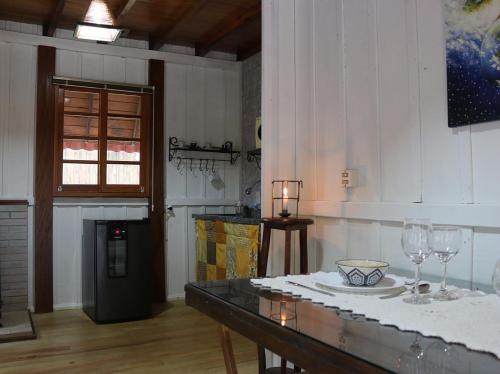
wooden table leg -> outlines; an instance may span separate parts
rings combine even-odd
[[[285,253],[284,270],[284,274],[286,275],[290,274],[291,260],[291,230],[287,229],[285,231]]]
[[[220,330],[221,344],[223,352],[226,369],[226,374],[237,374],[237,369],[233,351],[231,339],[229,330],[226,326],[221,324],[220,326]]]
[[[300,273],[303,274],[307,274],[308,272],[308,258],[307,237],[307,228],[302,228],[304,229],[300,229]]]
[[[271,235],[271,228],[264,225],[263,237],[262,246],[259,254],[258,261],[258,277],[265,277],[266,275],[269,251]]]

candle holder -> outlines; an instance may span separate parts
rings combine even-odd
[[[278,215],[284,218],[291,216],[290,209],[291,205],[295,205],[295,216],[298,216],[298,205],[300,198],[300,189],[303,188],[303,180],[272,180],[272,216],[275,217],[275,204],[278,204],[279,210]]]
[[[273,292],[267,290],[263,290],[258,294],[270,303],[261,311],[283,327],[289,327],[293,329],[297,328],[297,299],[292,296]]]

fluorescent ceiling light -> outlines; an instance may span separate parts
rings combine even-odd
[[[109,25],[97,24],[81,22],[77,24],[74,36],[78,39],[91,40],[95,41],[108,42],[112,42],[116,40],[119,36],[122,31],[122,29]]]

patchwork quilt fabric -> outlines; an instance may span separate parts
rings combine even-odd
[[[196,259],[197,281],[257,277],[257,258],[260,247],[260,225],[254,225],[230,223],[219,221],[215,221],[196,219],[196,226],[197,237],[196,244]]]

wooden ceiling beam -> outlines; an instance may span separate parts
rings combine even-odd
[[[121,18],[127,14],[135,4],[137,0],[123,0],[119,5],[114,15],[116,24],[118,24]]]
[[[196,56],[203,56],[207,54],[214,45],[226,37],[230,34],[254,19],[261,16],[261,4],[259,3],[258,5],[252,8],[248,9],[245,13],[241,14],[238,18],[234,19],[230,19],[229,21],[224,21],[224,23],[216,25],[213,30],[209,32],[207,36],[202,39],[203,40],[200,44],[196,46]]]
[[[173,23],[163,30],[157,35],[150,38],[150,49],[156,50],[160,49],[183,24],[184,22],[197,13],[208,3],[208,0],[195,0],[194,2],[180,11],[177,17],[177,21]]]
[[[53,37],[54,34],[56,30],[58,21],[62,14],[66,3],[66,0],[57,0],[55,5],[50,15],[50,16],[49,20],[43,23],[43,35],[46,36]]]

